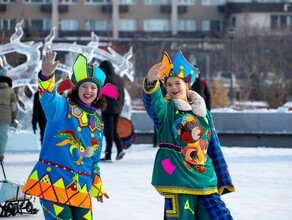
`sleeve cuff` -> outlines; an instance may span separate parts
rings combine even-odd
[[[218,191],[220,195],[223,195],[228,193],[235,192],[235,188],[231,186],[224,186],[222,187],[218,190]]]
[[[146,76],[143,81],[143,89],[146,94],[151,94],[158,90],[158,89],[160,86],[160,84],[158,80],[156,81],[153,82],[155,83],[149,83],[146,78]]]
[[[93,181],[92,189],[91,191],[91,195],[92,197],[96,197],[104,195],[106,193],[100,178],[99,176],[96,176]]]
[[[51,76],[45,76],[41,73],[43,72],[41,70],[38,74],[39,78],[43,81],[47,81],[53,77],[55,75],[53,74],[49,75]]]
[[[38,80],[38,85],[41,90],[46,91],[53,92],[55,85],[55,74],[53,74],[48,77],[42,75],[40,71]]]

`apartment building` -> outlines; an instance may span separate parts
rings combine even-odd
[[[115,38],[124,37],[164,36],[167,37],[201,37],[209,35],[214,36],[223,31],[224,13],[218,11],[218,6],[223,4],[224,0],[176,0],[178,1],[165,0],[67,0],[0,0],[0,29],[7,31],[14,31],[15,24],[22,19],[28,24],[32,32],[36,32],[41,36],[46,36],[49,30],[53,27],[57,28],[59,37],[70,35],[73,36],[84,36],[93,31],[100,36],[106,36]]]
[[[52,27],[56,28],[58,37],[73,36],[79,37],[88,36],[92,30],[100,36],[104,36],[116,38],[131,37],[178,37],[187,38],[222,37],[226,29],[233,27],[240,33],[244,33],[252,27],[263,27],[272,32],[292,28],[292,0],[190,0],[0,0],[0,30],[13,33],[14,29],[16,23],[23,19],[33,35],[37,35],[41,37],[46,36]]]
[[[219,6],[219,11],[225,14],[225,20],[229,21],[230,26],[236,28],[237,32],[237,35],[250,35],[269,34],[275,35],[291,33],[292,29],[292,0],[274,0],[252,1],[250,2],[242,0],[243,1],[230,1],[223,5]]]
[[[29,27],[32,34],[36,34],[41,37],[46,36],[51,28],[56,27],[58,37],[70,36],[74,36],[78,37],[87,36],[92,30],[100,36],[104,36],[116,38],[130,37],[146,37],[144,36],[195,38],[213,37],[218,38],[222,37],[226,29],[232,27],[237,29],[239,34],[245,32],[252,27],[263,27],[268,30],[275,31],[292,28],[292,0],[232,0],[228,1],[224,0],[0,0],[0,30],[8,32],[13,31],[16,23],[23,19]]]

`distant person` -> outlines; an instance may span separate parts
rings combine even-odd
[[[112,162],[111,158],[113,143],[114,142],[116,146],[117,150],[116,160],[120,160],[124,157],[125,153],[123,150],[121,141],[117,131],[118,120],[122,111],[124,103],[124,82],[122,78],[114,72],[114,69],[112,65],[109,61],[105,60],[100,63],[99,68],[105,73],[106,77],[105,83],[110,83],[114,85],[118,90],[118,99],[113,99],[109,97],[106,98],[107,102],[107,107],[102,113],[102,117],[104,124],[104,135],[106,140],[106,144],[105,157],[100,160],[106,162]]]
[[[41,144],[43,141],[44,133],[46,125],[47,122],[46,117],[40,102],[39,99],[39,91],[38,91],[34,94],[33,107],[32,123],[32,127],[35,135],[37,130],[37,125],[39,126],[40,130],[40,138]]]
[[[15,121],[17,112],[17,105],[16,96],[14,91],[12,88],[12,79],[5,75],[7,75],[7,71],[3,68],[0,73],[0,162],[3,162],[4,158],[4,155],[8,139],[8,133],[9,125],[13,123]]]
[[[205,101],[207,109],[210,110],[211,110],[211,94],[208,88],[206,81],[201,79],[200,69],[198,71],[195,81],[191,87],[190,89],[196,92],[200,95],[202,96]]]

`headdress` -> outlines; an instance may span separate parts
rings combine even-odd
[[[106,77],[105,73],[97,66],[99,65],[93,64],[94,65],[88,67],[86,57],[80,54],[79,54],[74,63],[73,68],[73,73],[71,77],[71,82],[74,86],[68,85],[68,80],[64,80],[59,86],[61,89],[60,90],[64,91],[64,88],[60,87],[60,86],[64,86],[68,88],[68,89],[72,89],[73,88],[78,89],[81,84],[85,82],[91,82],[95,83],[98,89],[98,96],[99,98],[102,94],[103,95],[116,99],[118,97],[118,93],[117,88],[113,85],[109,83],[107,83],[104,87],[104,84]]]
[[[195,67],[186,60],[181,51],[179,51],[178,50],[172,62],[169,56],[166,52],[164,52],[163,57],[161,63],[165,65],[166,67],[163,72],[159,73],[162,79],[166,79],[170,77],[177,77],[182,78],[185,82],[189,82],[191,86],[195,80],[197,72],[198,72],[198,68]]]

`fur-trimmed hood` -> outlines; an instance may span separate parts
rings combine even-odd
[[[181,99],[173,99],[174,104],[175,104],[178,109],[178,110],[187,111],[191,111],[196,115],[201,117],[205,117],[207,113],[206,105],[204,100],[199,94],[194,91],[189,90],[190,96],[193,102],[194,103],[190,104],[187,102]]]

